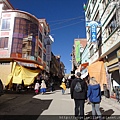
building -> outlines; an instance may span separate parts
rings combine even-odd
[[[1,8],[0,15],[0,40],[0,78],[2,79],[3,83],[3,84],[7,84],[6,81],[8,76],[13,70],[14,62],[15,64],[23,67],[27,67],[29,69],[35,69],[46,70],[47,66],[46,55],[46,48],[45,37],[49,35],[50,29],[48,24],[45,19],[39,19],[37,18],[33,15],[27,12],[19,10],[15,10],[8,0],[0,0],[0,10]],[[4,68],[7,71],[3,71]]]
[[[81,38],[81,40],[79,37],[78,39],[74,39],[74,44],[72,50],[72,55],[71,53],[72,59],[72,68],[73,74],[77,68],[78,68],[82,61],[80,60],[82,60],[81,57],[83,51],[87,43],[86,39]]]
[[[111,97],[113,94],[113,90],[115,86],[119,86],[120,84],[120,59],[118,54],[120,50],[120,1],[118,0],[88,0],[86,12],[85,10],[86,23],[87,21],[94,22],[100,22],[101,26],[96,28],[96,41],[94,42],[90,41],[92,40],[91,31],[91,27],[87,27],[86,29],[87,41],[89,52],[89,65],[93,65],[95,63],[103,62],[106,73],[107,81],[107,86],[110,91]],[[103,83],[102,80],[101,82]]]

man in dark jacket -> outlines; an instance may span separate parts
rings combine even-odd
[[[80,78],[81,77],[81,73],[79,72],[77,72],[75,76],[77,77],[72,81],[71,86],[70,93],[71,91],[71,99],[74,99],[75,105],[75,117],[79,117],[83,119],[85,118],[83,118],[84,116],[84,108],[85,100],[87,100],[87,85],[85,81]],[[77,82],[79,82],[81,85],[82,91],[78,92],[75,91],[75,87]]]

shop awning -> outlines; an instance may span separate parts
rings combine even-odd
[[[22,83],[22,79],[25,85],[29,85],[33,83],[34,82],[34,78],[39,74],[41,70],[40,69],[32,70],[28,68],[26,68],[20,65],[15,62],[14,63],[12,69],[12,71],[8,77],[7,81],[7,85],[10,83],[21,84]]]
[[[88,76],[88,71],[86,67],[90,64],[87,62],[86,63],[82,63],[81,66],[80,70],[81,72],[81,77],[82,79]]]
[[[81,72],[81,70],[86,68],[89,64],[88,62],[84,63],[83,63],[79,65],[79,66],[76,70],[76,72]]]
[[[42,66],[44,65],[34,60],[27,59],[23,58],[15,58],[11,57],[9,58],[0,58],[0,62],[19,62],[23,63],[36,64]]]
[[[89,64],[87,61],[86,63],[82,63],[81,66],[81,70],[86,68]]]
[[[106,73],[103,61],[98,61],[94,63],[88,66],[87,65],[89,76],[91,77],[95,77],[98,82],[99,84],[100,82],[101,90],[103,90],[103,84],[107,84],[107,80]]]

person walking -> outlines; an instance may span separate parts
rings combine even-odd
[[[88,97],[89,99],[89,101],[91,102],[92,108],[92,112],[93,118],[94,120],[96,116],[96,112],[99,118],[99,120],[102,120],[102,118],[100,110],[101,95],[101,91],[100,84],[96,81],[95,77],[91,77],[90,80],[88,87],[87,99]]]
[[[70,89],[69,88],[69,80],[67,78],[66,84],[66,88]]]
[[[79,72],[78,71],[75,75],[76,78],[72,80],[71,87],[70,86],[71,99],[74,99],[75,107],[75,117],[79,119],[83,119],[82,120],[84,119],[84,108],[85,100],[87,100],[87,85],[85,81],[80,78],[81,77],[81,73]]]
[[[54,90],[54,84],[53,79],[50,83],[50,91],[53,92]]]
[[[40,91],[43,95],[46,91],[46,85],[44,80],[42,80]]]
[[[119,102],[119,86],[115,86],[115,93],[117,102]]]
[[[36,81],[35,86],[34,90],[35,88],[35,94],[38,94],[40,85],[38,81]]]
[[[62,94],[64,94],[66,89],[65,79],[63,77],[62,82],[60,86],[62,89]]]

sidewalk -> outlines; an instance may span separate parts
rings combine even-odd
[[[112,98],[108,98],[102,97],[102,101],[107,104],[112,106],[113,107],[114,107],[119,110],[120,110],[120,103],[118,103],[116,99]]]
[[[33,97],[38,99],[45,100],[52,100],[52,101],[48,109],[44,111],[43,112],[41,115],[73,115],[74,113],[74,109],[73,111],[74,106],[74,102],[73,101],[70,97],[70,93],[68,88],[63,96],[61,90],[57,90],[52,93],[50,92],[45,93],[47,94],[42,95],[40,94]]]
[[[38,119],[38,120],[42,120],[42,116],[48,117],[49,116],[47,115],[52,115],[49,118],[52,118],[49,120],[53,120],[53,118],[51,117],[55,117],[55,114],[57,118],[55,120],[59,117],[59,120],[61,119],[65,120],[62,118],[65,114],[66,115],[73,117],[74,117],[74,101],[75,100],[71,99],[69,89],[67,89],[65,94],[63,95],[62,96],[61,90],[56,90],[56,91],[52,93],[50,92],[45,93],[47,94],[42,95],[40,94],[33,97],[34,98],[44,100],[52,100],[52,101],[48,109],[43,111],[39,118]],[[100,109],[102,113],[102,115],[118,115],[120,114],[119,112],[120,108],[120,104],[115,101],[114,99],[110,98],[104,98],[104,97],[103,95],[102,100],[100,105]],[[85,115],[92,115],[92,111],[90,110],[92,110],[91,105],[89,105],[85,104]],[[70,118],[71,120],[74,118]],[[48,118],[47,119],[48,120]]]

